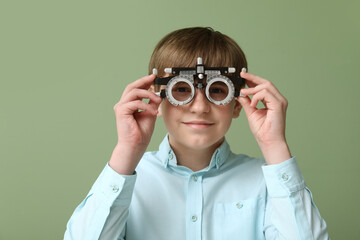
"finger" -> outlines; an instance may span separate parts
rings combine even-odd
[[[274,96],[271,92],[266,89],[263,89],[263,90],[259,92],[254,95],[253,96],[251,100],[251,104],[249,104],[253,107],[256,107],[259,101],[262,101],[266,108],[269,109],[275,109],[276,107],[281,105],[281,101]]]
[[[150,91],[142,89],[133,89],[133,90],[122,96],[121,100],[119,101],[122,103],[130,102],[131,101],[145,99],[149,99],[154,102],[159,103],[162,101],[162,98],[158,96],[154,93]]]
[[[119,115],[117,114],[127,115],[131,115],[139,111],[139,110],[146,111],[154,115],[156,115],[158,111],[156,106],[149,104],[148,104],[140,100],[136,100],[136,101],[129,102],[125,104],[119,105],[113,109],[115,110],[117,116]]]
[[[125,89],[123,94],[127,94],[129,92],[134,89],[149,89],[151,85],[152,85],[154,80],[156,76],[155,74],[151,74],[143,77],[129,84]]]
[[[240,93],[244,95],[253,95],[265,89],[269,90],[269,91],[281,101],[286,100],[285,98],[271,81],[264,79],[263,83],[260,84],[256,86],[249,88],[244,88],[240,90]]]
[[[139,106],[138,111],[135,111],[135,113],[144,112],[146,112],[153,115],[157,115],[158,111],[158,109],[153,105],[146,103],[142,101],[137,105]]]
[[[161,103],[161,101],[159,102],[155,102],[150,100],[148,104],[151,105],[154,109],[158,109]]]
[[[245,72],[241,72],[240,75],[243,79],[244,78],[247,85],[252,88],[267,81],[269,80],[267,80],[262,78],[256,75],[249,73]]]
[[[251,88],[241,89],[241,94],[246,95],[254,95],[259,92],[265,90],[265,89],[270,92],[275,96],[280,99],[282,96],[281,94],[275,86],[269,81],[266,82],[261,84],[256,86],[256,87]]]
[[[138,123],[139,127],[141,128],[145,128],[149,125],[145,122],[148,121],[155,123],[156,117],[156,115],[148,112],[149,111],[139,111],[134,113],[134,117]]]
[[[242,107],[244,110],[247,117],[248,118],[253,112],[257,110],[256,108],[251,106],[251,100],[250,98],[246,96],[247,97],[239,97],[238,100],[242,106]]]

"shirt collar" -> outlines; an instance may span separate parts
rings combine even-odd
[[[166,134],[166,135],[161,143],[159,147],[159,150],[157,154],[164,167],[168,167],[169,165],[173,167],[179,167],[184,168],[181,166],[177,166],[177,163],[176,156],[171,147],[168,140],[168,134]],[[230,153],[230,149],[229,145],[225,139],[221,145],[217,148],[213,154],[212,158],[209,165],[206,169],[210,169],[214,168],[218,169],[224,164]]]

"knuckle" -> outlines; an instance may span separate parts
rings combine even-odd
[[[280,98],[283,105],[286,106],[288,105],[288,101],[284,96],[280,95]]]
[[[270,93],[269,89],[265,88],[262,90],[264,94],[269,94]]]
[[[272,85],[271,81],[267,80],[265,80],[265,83],[264,83],[267,88],[272,87]]]
[[[126,86],[124,90],[124,92],[126,92],[130,90],[131,86],[131,84],[130,84]]]
[[[269,85],[270,81],[266,79],[263,79],[263,84],[265,85]]]
[[[284,99],[284,105],[287,106],[288,106],[288,100],[286,99]]]
[[[118,105],[115,105],[113,109],[116,113],[117,112],[119,107]]]

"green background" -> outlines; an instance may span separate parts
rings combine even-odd
[[[210,26],[234,38],[245,51],[249,64],[249,71],[272,81],[289,101],[287,124],[287,137],[293,155],[296,155],[306,181],[313,193],[314,199],[328,225],[330,236],[334,239],[360,239],[360,202],[359,87],[360,32],[359,1],[233,1],[227,0],[209,1],[145,1],[10,1],[2,0],[0,6],[0,166],[0,239],[62,239],[67,221],[76,207],[86,195],[91,186],[110,157],[117,140],[113,107],[127,84],[147,74],[147,65],[154,46],[165,34],[179,28],[194,26]],[[234,122],[227,136],[234,152],[262,156],[249,130],[243,112],[241,117]],[[155,150],[166,132],[160,119],[148,150]]]

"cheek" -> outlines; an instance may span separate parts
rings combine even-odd
[[[165,100],[160,104],[159,111],[163,118],[166,125],[171,124],[174,120],[175,119],[178,112],[175,106],[174,106],[166,100]]]
[[[161,103],[159,107],[161,112],[162,112],[163,116],[165,116],[163,115],[167,116],[167,114],[170,110],[169,108],[171,107],[169,106],[170,104],[165,98]]]
[[[235,102],[233,101],[231,102],[227,105],[221,107],[223,108],[219,109],[222,115],[223,114],[225,116],[233,115],[233,114],[235,111]]]

